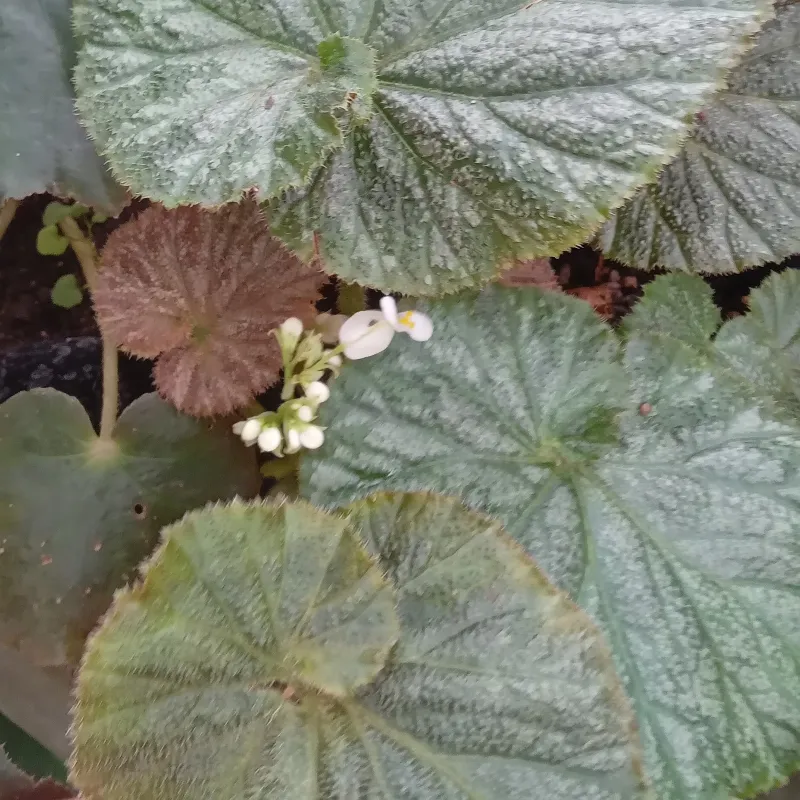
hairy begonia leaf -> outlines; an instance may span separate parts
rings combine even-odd
[[[138,562],[152,550],[161,527],[199,504],[236,495],[252,496],[260,485],[254,458],[228,430],[214,428],[178,413],[153,393],[132,402],[119,418],[111,441],[99,440],[82,405],[73,398],[48,388],[19,393],[0,405],[0,637],[44,667],[78,660],[84,639],[110,602],[112,593],[132,575]]]
[[[182,202],[220,203],[253,188],[260,197],[274,197],[275,231],[306,256],[320,254],[323,266],[348,281],[415,294],[450,292],[487,281],[517,259],[553,255],[583,240],[677,151],[688,121],[719,85],[770,6],[763,0],[726,0],[689,4],[681,0],[545,0],[455,0],[443,4],[419,0],[213,0],[77,0],[76,25],[84,41],[76,74],[81,114],[117,172],[138,191],[171,204]],[[308,81],[321,74],[324,82],[308,101]],[[295,186],[284,198],[280,188]]]
[[[170,210],[154,205],[135,220],[115,230],[101,254],[102,266],[93,298],[100,325],[125,350],[140,357],[159,357],[153,374],[159,392],[186,413],[198,416],[223,415],[245,406],[277,379],[282,365],[279,347],[271,331],[292,315],[310,321],[325,274],[302,263],[272,235],[256,203],[249,200],[212,211],[193,206]]]
[[[75,24],[82,45],[75,77],[79,112],[114,170],[136,193],[154,197],[167,204],[192,203],[216,204],[239,199],[243,191],[254,189],[258,195],[273,196],[288,186],[303,185],[330,150],[342,144],[341,117],[347,114],[351,97],[359,113],[367,116],[374,85],[374,52],[362,42],[323,31],[324,11],[315,1],[293,3],[256,0],[243,4],[234,0],[152,0],[144,4],[137,0],[75,0]]]
[[[729,77],[727,90],[719,93],[697,119],[695,132],[672,163],[664,169],[655,183],[646,186],[619,211],[600,235],[605,253],[639,269],[667,268],[698,273],[730,273],[769,261],[777,262],[800,250],[800,29],[800,2],[778,2],[775,19],[765,26],[752,49]]]
[[[425,309],[433,318],[434,336],[424,345],[399,336],[384,354],[345,366],[320,414],[327,436],[323,448],[303,458],[300,490],[315,503],[341,505],[378,490],[430,490],[456,495],[499,518],[556,582],[594,615],[606,634],[635,709],[645,748],[645,764],[661,798],[709,800],[768,789],[800,765],[800,580],[798,482],[800,471],[800,428],[773,417],[730,370],[694,347],[704,317],[683,340],[644,329],[629,331],[624,359],[618,356],[614,334],[586,305],[564,295],[532,289],[497,289],[432,303]]]
[[[750,313],[727,321],[720,329],[721,315],[714,304],[710,288],[700,276],[677,274],[661,276],[647,286],[643,297],[625,323],[629,332],[674,339],[687,344],[739,377],[743,387],[755,397],[767,400],[800,421],[800,285],[800,273],[792,270],[770,276],[749,295]],[[696,335],[686,336],[691,329]]]
[[[201,796],[210,800],[295,800],[300,797],[339,800],[362,797],[432,800],[447,798],[626,800],[644,797],[629,712],[604,645],[585,615],[555,589],[498,526],[446,497],[380,496],[333,516],[303,503],[242,503],[195,512],[166,530],[164,543],[143,571],[143,584],[119,595],[104,623],[90,641],[78,681],[72,778],[87,800],[187,800]],[[368,685],[358,685],[379,667],[381,672]],[[321,681],[308,667],[327,670]]]
[[[81,126],[75,113],[71,74],[76,55],[70,20],[71,0],[53,0],[30,2],[23,0],[4,0],[0,5],[0,105],[3,120],[0,129],[0,201],[8,197],[21,199],[31,194],[45,192],[74,197],[95,207],[117,213],[126,202],[126,192],[113,179]]]

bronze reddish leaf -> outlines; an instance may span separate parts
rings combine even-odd
[[[312,316],[324,274],[302,263],[273,236],[255,201],[248,200],[209,211],[192,205],[169,210],[157,204],[113,233],[102,253],[102,269],[93,300],[101,326],[124,350],[139,357],[158,358],[154,375],[159,392],[186,413],[201,416],[223,415],[248,404],[254,396],[276,381],[281,365],[279,350],[271,331],[290,315],[308,321]]]

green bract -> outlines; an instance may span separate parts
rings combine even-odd
[[[75,61],[75,49],[70,22],[71,0],[49,0],[42,2],[3,0],[0,5],[0,106],[2,117],[0,124],[0,201],[7,197],[22,198],[34,193],[47,192],[75,197],[93,206],[115,213],[125,204],[125,192],[111,177],[82,128],[74,112],[74,98],[71,82],[71,71]]]
[[[800,508],[796,499],[800,468],[800,426],[776,412],[728,364],[708,355],[713,324],[705,310],[673,320],[676,290],[682,305],[691,290],[677,285],[663,314],[654,295],[643,318],[663,323],[632,327],[623,353],[613,332],[584,303],[551,292],[498,289],[429,304],[436,335],[424,345],[399,337],[383,355],[346,365],[319,419],[327,428],[324,448],[304,458],[300,489],[315,503],[341,505],[375,491],[428,489],[456,495],[499,518],[556,581],[594,615],[606,633],[635,709],[645,749],[645,764],[661,798],[709,800],[768,789],[800,765],[800,624]]]
[[[19,393],[0,406],[0,638],[26,653],[35,663],[46,666],[78,661],[84,639],[109,604],[113,592],[131,576],[138,562],[152,551],[159,529],[195,506],[219,498],[255,494],[259,484],[252,454],[242,449],[231,434],[181,415],[155,395],[145,395],[129,406],[118,420],[112,441],[99,440],[83,407],[75,399],[50,389]]]
[[[644,797],[628,712],[604,646],[585,616],[552,586],[495,524],[442,497],[380,496],[347,509],[344,516],[326,514],[306,504],[235,504],[193,512],[165,531],[163,544],[143,571],[143,584],[119,594],[101,629],[90,639],[77,687],[72,778],[86,800],[239,800],[296,800],[303,797],[337,800],[365,797],[412,800],[475,799],[638,800]]]
[[[126,0],[76,0],[76,28],[83,41],[76,77],[81,114],[115,170],[134,190],[168,203],[223,203],[250,189],[273,202],[274,229],[308,257],[316,246],[325,267],[349,281],[418,294],[448,292],[487,281],[515,258],[554,254],[585,239],[611,211],[673,155],[692,115],[716,87],[767,10],[762,0],[716,0],[690,5],[680,0],[458,0],[435,4],[418,0]]]
[[[606,253],[639,269],[662,267],[693,272],[721,273],[738,271],[768,261],[778,262],[800,250],[800,55],[800,2],[778,2],[777,18],[765,26],[753,49],[730,75],[727,88],[700,114],[693,137],[687,142],[677,159],[620,211],[602,233],[601,240]]]

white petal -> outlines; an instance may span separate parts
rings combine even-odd
[[[381,352],[387,348],[393,337],[395,331],[380,311],[360,311],[350,317],[340,330],[339,337],[341,344],[345,345],[344,353],[348,358],[355,360],[371,356]]]
[[[285,453],[289,454],[297,452],[301,448],[300,436],[297,430],[293,429],[286,430],[286,442]]]
[[[275,450],[280,446],[282,438],[280,432],[277,427],[267,427],[262,430],[258,437],[258,447],[264,452],[271,452]]]
[[[281,330],[286,334],[295,338],[299,338],[303,331],[303,325],[301,320],[296,317],[290,317],[283,322],[280,326]]]
[[[309,426],[300,433],[300,441],[303,447],[314,450],[318,448],[324,443],[324,434],[322,429],[317,426]]]
[[[397,307],[395,299],[389,295],[385,295],[380,300],[380,307],[385,318],[394,329],[397,330],[398,320]]]
[[[262,422],[257,418],[249,418],[244,424],[240,433],[240,435],[245,444],[250,445],[254,444],[262,431]]]
[[[240,436],[242,431],[247,421],[238,421],[232,425],[232,430],[235,435]]]
[[[413,340],[421,342],[429,340],[433,333],[433,324],[431,318],[422,312],[412,311],[410,315],[411,324],[404,328],[404,329]]]
[[[330,396],[330,391],[327,385],[320,381],[314,381],[305,386],[305,393],[307,397],[317,403],[324,403]]]
[[[342,359],[339,354],[335,354],[327,357],[327,364],[332,367],[340,367],[342,364]]]

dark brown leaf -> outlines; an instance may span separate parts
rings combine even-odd
[[[125,350],[139,357],[158,358],[154,376],[159,392],[184,412],[198,416],[224,415],[244,406],[276,380],[281,366],[278,347],[270,331],[291,315],[310,322],[324,274],[300,262],[272,235],[256,203],[250,199],[211,211],[192,206],[168,210],[157,204],[113,233],[102,253],[102,269],[93,300],[101,327]]]

